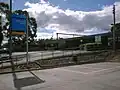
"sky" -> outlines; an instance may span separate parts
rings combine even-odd
[[[27,10],[29,13],[31,17],[35,17],[37,21],[38,27],[37,38],[42,38],[42,39],[46,38],[50,38],[52,37],[56,38],[56,33],[66,33],[84,35],[89,35],[101,33],[105,33],[110,31],[110,26],[113,22],[113,18],[112,14],[113,4],[117,5],[116,6],[116,22],[120,22],[120,0],[13,0],[13,10],[21,9],[23,10]],[[58,35],[61,37],[69,37],[65,35],[63,35]],[[8,2],[8,0],[2,0],[0,1],[4,1]]]

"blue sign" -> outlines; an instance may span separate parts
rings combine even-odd
[[[26,24],[27,24],[26,20],[26,16],[22,15],[18,15],[14,14],[12,16],[12,31],[21,32],[26,32]]]

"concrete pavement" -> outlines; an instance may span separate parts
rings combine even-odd
[[[17,73],[8,74],[0,75],[0,90],[120,90],[120,63],[114,63],[107,62],[103,63],[98,63],[90,64],[80,65],[65,67],[51,69],[34,71]]]

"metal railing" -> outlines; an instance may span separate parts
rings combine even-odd
[[[74,50],[66,49],[68,50],[53,50],[43,51],[29,52],[29,63],[30,67],[35,68],[33,67],[41,68],[41,66],[49,65],[55,67],[53,66],[57,66],[65,64],[72,64],[70,63],[74,64],[72,63],[76,64],[77,61],[79,63],[84,62],[88,62],[93,60],[94,62],[97,58],[102,59],[104,59],[105,55],[106,54],[102,54],[101,55],[102,51],[99,53],[96,52],[92,53],[92,51],[88,51]],[[22,69],[21,69],[22,71],[23,67],[26,67],[27,69],[26,64],[26,53],[24,52],[20,52],[22,53],[13,53],[12,60],[14,64],[17,67],[15,68],[22,67]],[[5,71],[2,70],[5,68],[10,68],[12,67],[10,62],[12,61],[10,59],[9,61],[9,56],[4,54],[1,58],[0,61],[0,73]],[[77,56],[78,61],[72,59],[76,59]]]

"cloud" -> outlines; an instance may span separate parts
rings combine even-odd
[[[45,2],[46,4],[47,0],[40,0],[40,2],[44,4]]]
[[[55,30],[55,32],[62,32],[84,34],[94,34],[106,32],[110,31],[110,26],[113,22],[113,18],[112,13],[113,6],[112,5],[108,6],[105,6],[101,9],[103,10],[95,11],[91,11],[87,12],[83,11],[77,11],[66,9],[68,10],[63,10],[58,7],[59,6],[54,6],[48,2],[42,3],[33,3],[27,2],[24,5],[29,7],[24,10],[27,10],[30,14],[30,15],[36,18],[38,24],[38,28],[44,28],[50,30]],[[116,2],[116,22],[120,22],[120,2]]]
[[[63,0],[66,2],[68,0]]]
[[[48,39],[52,37],[53,35],[53,34],[47,33],[41,32],[43,33],[38,33],[37,35],[37,39]],[[55,36],[56,35],[54,35],[54,36]]]
[[[12,0],[12,4],[13,3],[16,1]]]

